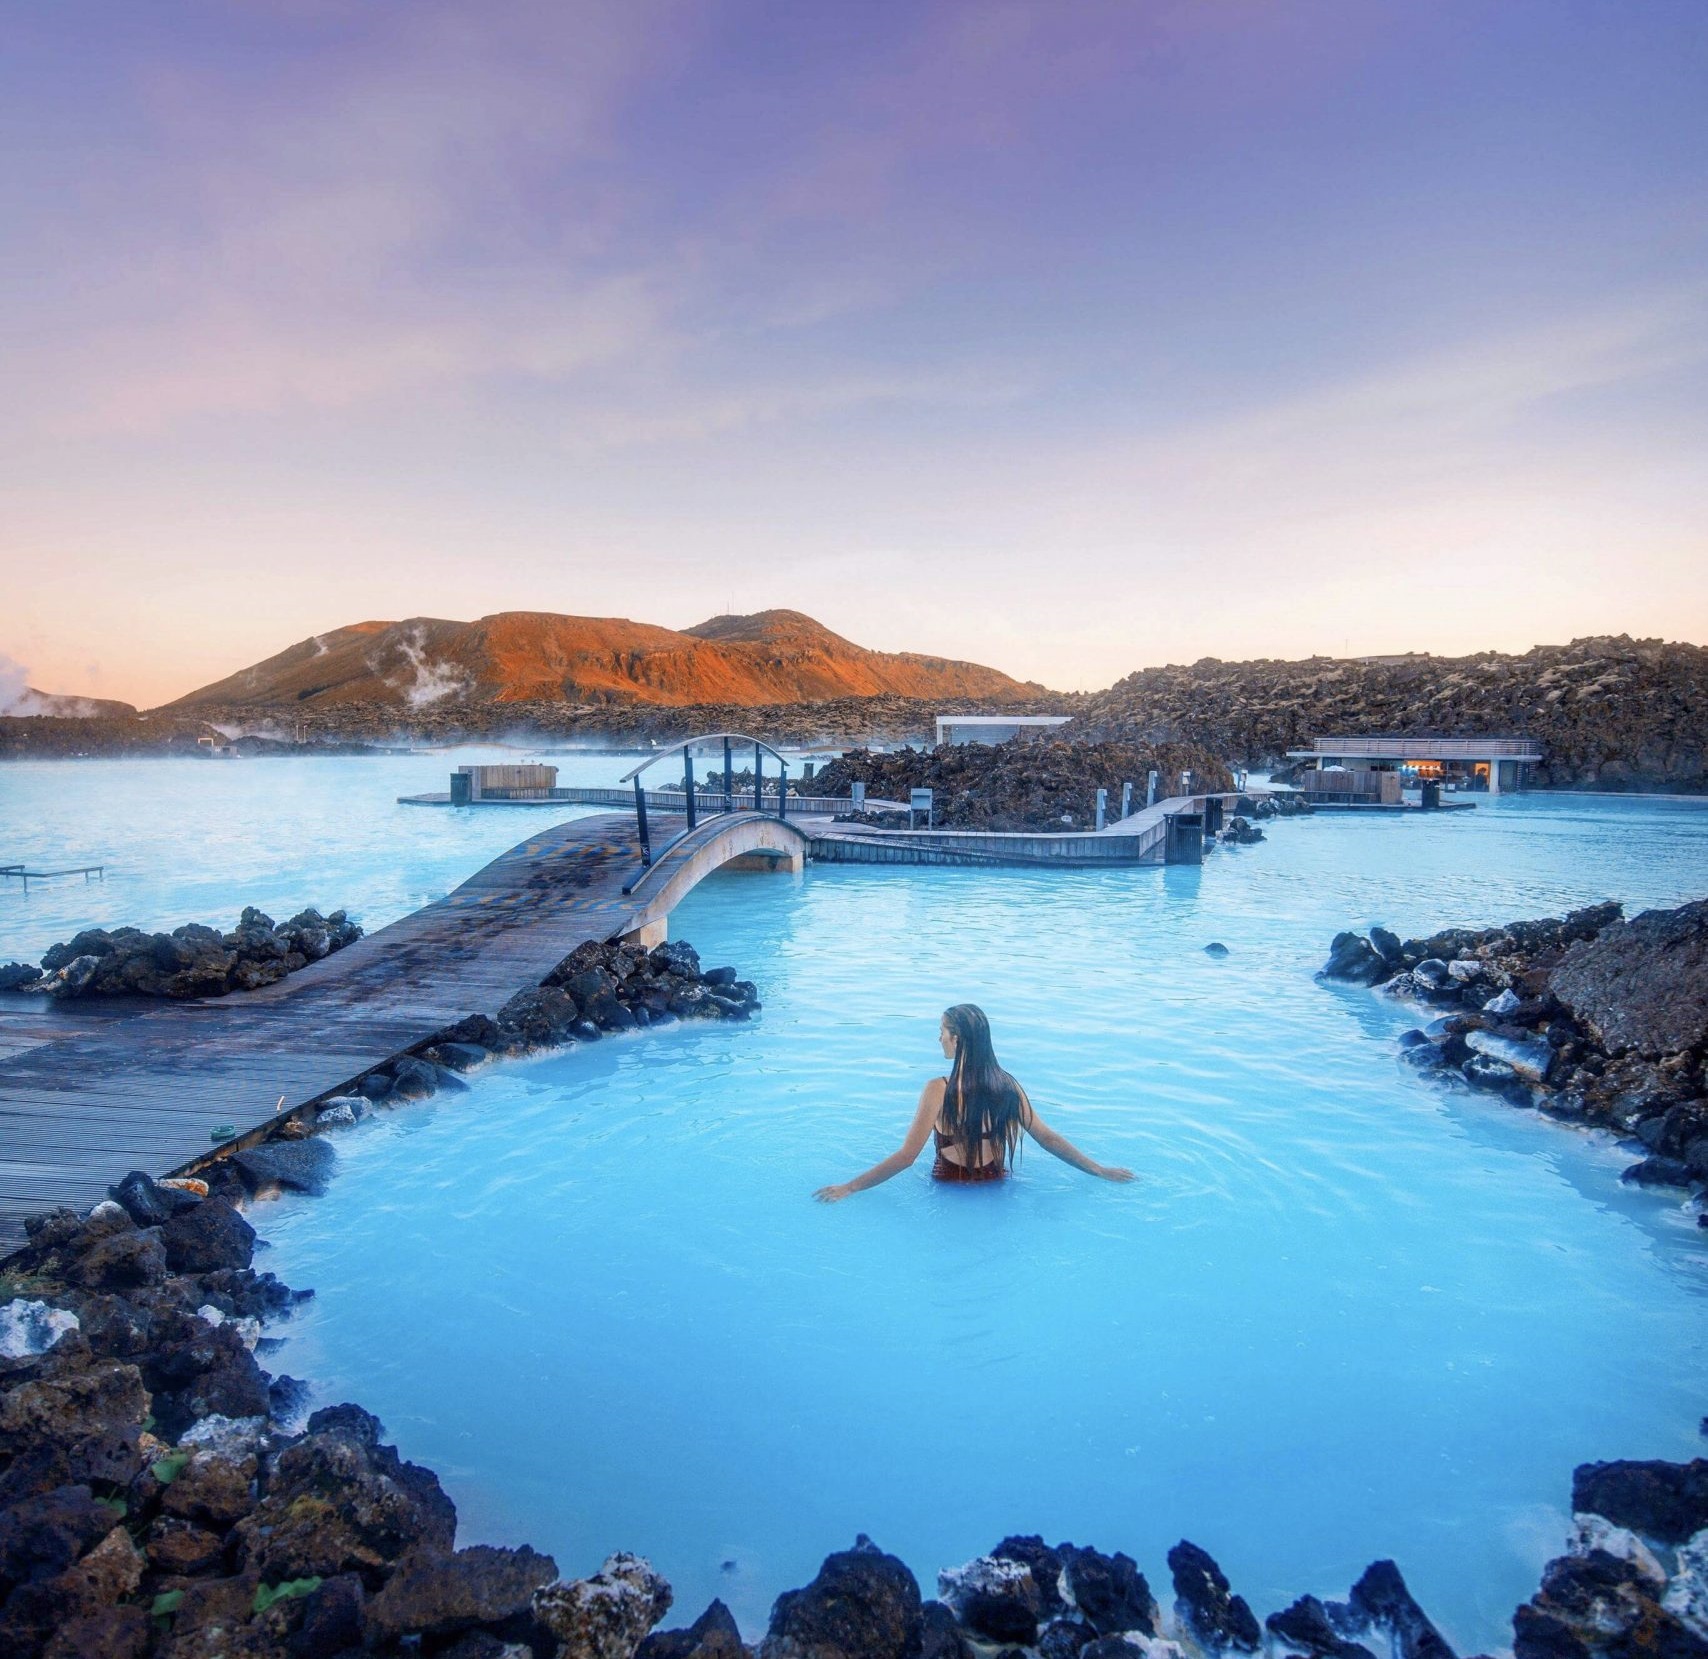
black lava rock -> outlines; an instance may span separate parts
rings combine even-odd
[[[1382,1559],[1371,1564],[1350,1591],[1349,1605],[1373,1624],[1391,1631],[1398,1642],[1399,1659],[1456,1659],[1454,1652],[1411,1594],[1395,1562]]]
[[[1156,1604],[1145,1579],[1133,1559],[1121,1552],[1108,1557],[1093,1549],[1063,1549],[1065,1586],[1081,1616],[1102,1636],[1117,1635],[1131,1630],[1155,1636]]]
[[[1679,1159],[1662,1156],[1652,1156],[1626,1168],[1621,1174],[1621,1181],[1634,1185],[1688,1188],[1695,1184],[1697,1177],[1691,1165]]]
[[[270,1183],[317,1196],[324,1194],[337,1161],[337,1154],[331,1142],[323,1138],[316,1137],[299,1140],[270,1142],[233,1153],[230,1159],[257,1188]]]
[[[703,1613],[689,1627],[652,1633],[643,1639],[636,1650],[635,1659],[745,1659],[746,1651],[733,1615],[721,1600],[714,1599]]]
[[[160,1186],[144,1172],[132,1171],[119,1183],[108,1188],[109,1196],[121,1205],[139,1227],[150,1227],[162,1224],[173,1216],[196,1207],[202,1201],[198,1196],[178,1188]]]
[[[1328,960],[1318,974],[1321,979],[1372,986],[1391,976],[1392,968],[1366,938],[1351,932],[1341,932],[1332,939]]]
[[[762,1652],[770,1659],[909,1659],[919,1651],[923,1635],[922,1604],[917,1581],[904,1563],[880,1550],[862,1534],[852,1549],[827,1556],[813,1582],[805,1588],[784,1592],[775,1602]]]
[[[1059,1591],[1059,1581],[1063,1565],[1062,1552],[1047,1545],[1039,1535],[1012,1535],[1003,1539],[990,1553],[995,1558],[1019,1562],[1030,1568],[1040,1596],[1040,1615],[1046,1620],[1063,1613],[1066,1605]]]
[[[1231,1593],[1231,1585],[1217,1563],[1206,1551],[1184,1539],[1170,1550],[1167,1557],[1181,1618],[1204,1649],[1255,1652],[1260,1646],[1263,1632],[1245,1599]]]
[[[166,1222],[160,1231],[168,1264],[174,1273],[203,1273],[225,1268],[249,1268],[253,1258],[255,1231],[228,1200],[212,1197]]]
[[[1593,1513],[1666,1546],[1682,1544],[1708,1524],[1708,1460],[1696,1459],[1687,1464],[1624,1460],[1581,1465],[1573,1472],[1572,1511]]]
[[[1334,1629],[1324,1605],[1314,1596],[1304,1596],[1284,1610],[1270,1615],[1266,1621],[1269,1630],[1292,1648],[1321,1659],[1375,1659],[1370,1649],[1345,1639]]]

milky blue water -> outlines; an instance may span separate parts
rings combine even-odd
[[[532,1541],[579,1574],[617,1547],[649,1553],[672,1580],[685,1618],[720,1594],[754,1632],[775,1596],[864,1529],[930,1577],[1016,1530],[1128,1550],[1166,1591],[1165,1549],[1183,1535],[1212,1550],[1261,1614],[1304,1591],[1340,1595],[1371,1557],[1391,1554],[1462,1652],[1509,1645],[1508,1616],[1563,1538],[1571,1466],[1590,1457],[1694,1455],[1699,1449],[1708,1266],[1693,1215],[1676,1197],[1622,1188],[1618,1147],[1480,1097],[1435,1090],[1396,1067],[1393,1039],[1413,1018],[1370,993],[1311,981],[1333,931],[1383,922],[1404,932],[1538,915],[1613,895],[1635,909],[1708,892],[1708,806],[1686,802],[1521,796],[1397,824],[1360,815],[1276,824],[1262,847],[1214,853],[1202,868],[1053,874],[812,867],[803,878],[734,873],[708,880],[672,917],[672,932],[757,980],[767,1006],[752,1026],[687,1026],[485,1071],[470,1093],[387,1114],[340,1136],[341,1172],[328,1197],[261,1207],[267,1267],[320,1293],[273,1364],[377,1410],[406,1454],[440,1470],[471,1540]],[[8,837],[50,810],[96,845],[147,848],[150,866],[108,882],[105,918],[222,915],[263,890],[385,917],[443,888],[523,832],[506,814],[392,812],[388,794],[441,785],[432,759],[206,767],[197,786],[225,808],[176,821],[97,785],[118,767],[58,768],[57,791],[0,767]],[[1131,1188],[1093,1182],[1033,1149],[1000,1188],[939,1190],[917,1169],[831,1209],[809,1198],[892,1149],[938,1056],[938,1011],[968,998],[990,1011],[1000,1052],[1050,1120],[1096,1157],[1141,1171]],[[44,917],[3,901],[0,955]],[[57,926],[84,918],[81,893],[56,893]]]

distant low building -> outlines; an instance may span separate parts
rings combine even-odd
[[[451,777],[451,800],[456,806],[484,800],[503,800],[550,799],[555,791],[558,768],[545,764],[460,765]]]
[[[947,714],[936,716],[936,740],[938,745],[957,745],[973,743],[995,745],[1020,736],[1038,737],[1067,724],[1070,716],[975,715]]]
[[[1318,774],[1346,771],[1399,774],[1405,779],[1471,789],[1485,789],[1491,794],[1524,788],[1528,780],[1526,769],[1544,758],[1534,740],[1520,736],[1334,736],[1315,737],[1312,748],[1288,750],[1288,759],[1309,763]]]

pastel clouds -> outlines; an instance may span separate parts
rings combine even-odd
[[[1596,4],[1482,0],[1122,2],[662,0],[118,5],[23,13],[0,85],[0,211],[11,228],[0,297],[13,397],[0,404],[1,551],[17,601],[0,637],[48,689],[78,691],[93,647],[116,694],[149,702],[357,615],[475,614],[507,606],[629,613],[680,626],[726,606],[798,605],[864,643],[974,657],[1060,685],[1099,685],[1147,661],[1219,653],[1517,645],[1605,628],[1708,635],[1701,582],[1708,227],[1701,220],[1705,31],[1699,7],[1659,0],[1613,23]],[[1490,599],[1418,606],[1418,562],[1439,592]]]

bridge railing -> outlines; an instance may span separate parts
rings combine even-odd
[[[782,753],[762,740],[741,733],[715,732],[671,743],[623,776],[621,783],[632,784],[643,868],[650,867],[654,860],[648,819],[647,792],[641,776],[662,761],[679,759],[682,765],[687,823],[683,835],[694,831],[705,806],[695,782],[694,759],[696,752],[703,755],[709,746],[722,745],[722,793],[714,797],[718,803],[709,817],[738,810],[764,813],[764,755],[772,755],[777,763],[776,817],[787,820],[788,794],[787,763]],[[751,746],[753,761],[752,802],[738,801],[734,781],[734,750],[736,745]]]

